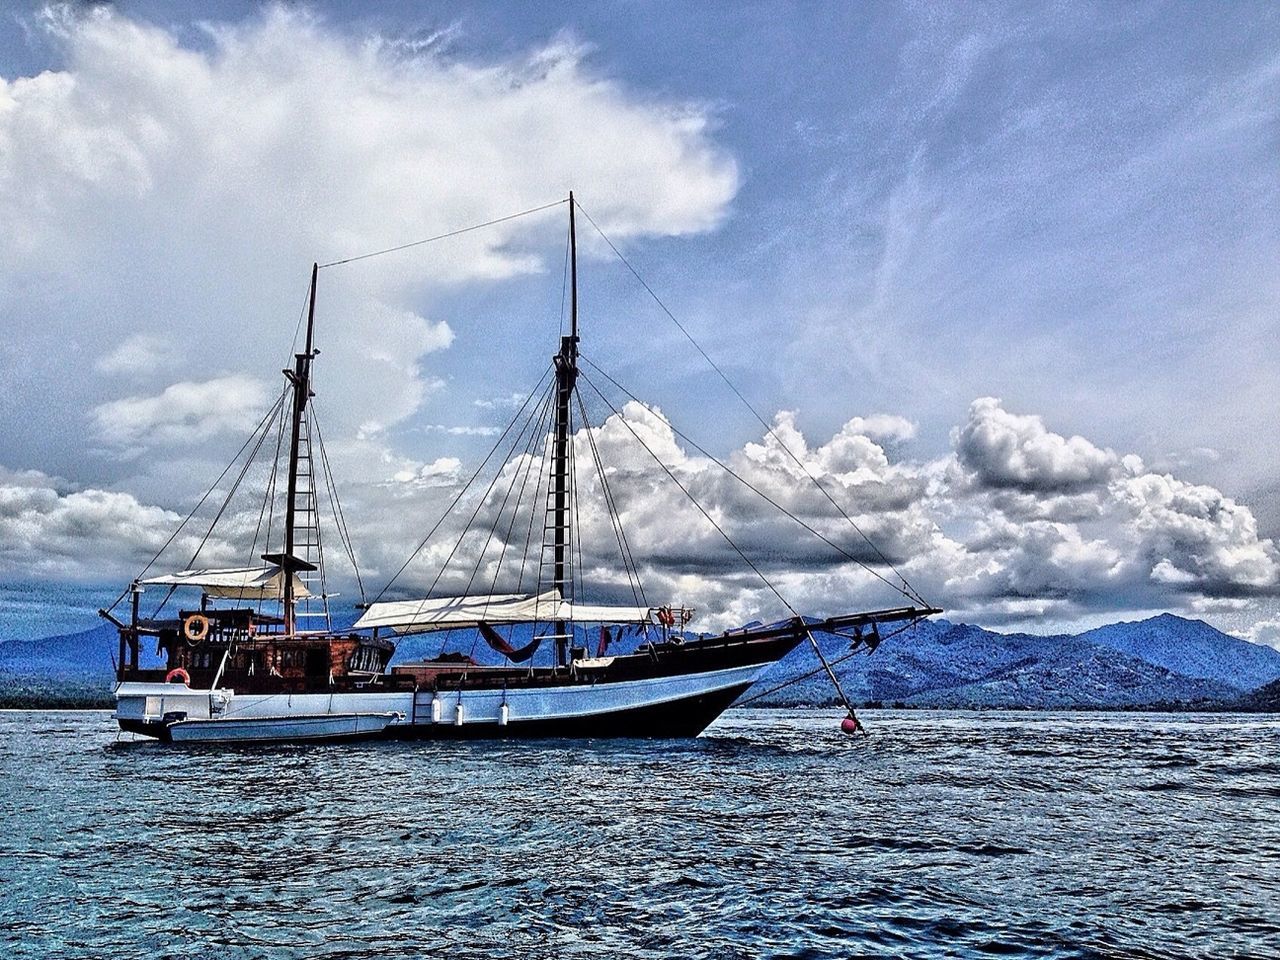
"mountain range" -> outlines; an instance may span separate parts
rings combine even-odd
[[[1280,651],[1233,637],[1199,621],[1165,614],[1144,620],[1117,623],[1075,635],[1006,634],[944,620],[928,620],[884,640],[874,654],[858,651],[839,665],[838,672],[847,695],[856,702],[944,708],[1137,709],[1160,707],[1209,708],[1243,705],[1248,694],[1280,679]],[[820,673],[767,694],[768,689],[813,671],[815,659],[806,644],[787,657],[751,693],[761,705],[791,705],[833,702],[830,681]],[[817,641],[829,659],[850,653],[848,639],[820,634]]]
[[[1075,635],[1042,635],[997,632],[944,620],[925,621],[898,634],[889,633],[872,655],[863,647],[850,655],[848,638],[821,634],[815,636],[828,659],[843,658],[836,668],[844,689],[854,702],[913,707],[1078,709],[1225,708],[1280,710],[1280,651],[1233,637],[1199,621],[1166,614],[1140,621],[1116,623]],[[90,630],[31,641],[0,642],[0,705],[109,703],[116,633],[108,624]],[[776,665],[744,699],[765,706],[819,705],[836,702],[832,687],[806,643]],[[395,659],[410,660],[433,652],[439,640],[414,636],[403,641]]]

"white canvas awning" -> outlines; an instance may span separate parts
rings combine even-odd
[[[198,587],[209,597],[243,600],[281,600],[283,595],[283,572],[279,566],[186,570],[142,580],[142,584],[181,587]],[[301,580],[293,574],[293,596],[297,599],[306,599],[310,594]]]
[[[392,629],[396,633],[426,632],[439,630],[473,628],[482,622],[492,625],[552,621],[570,621],[594,623],[638,623],[651,621],[651,608],[643,607],[576,604],[562,599],[557,590],[535,595],[510,594],[455,597],[372,603],[355,625],[356,629],[380,627]]]

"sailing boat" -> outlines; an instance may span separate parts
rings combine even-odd
[[[858,722],[813,634],[843,634],[857,644],[887,623],[912,623],[939,612],[906,588],[909,605],[811,620],[801,617],[709,635],[689,636],[693,610],[674,602],[651,604],[643,590],[580,392],[576,201],[569,195],[570,332],[561,336],[543,394],[535,387],[490,455],[511,435],[507,489],[464,593],[384,600],[389,583],[349,630],[333,630],[325,587],[317,475],[327,480],[338,536],[353,564],[355,559],[312,405],[316,291],[320,265],[312,265],[304,348],[296,355],[278,404],[251,437],[241,479],[278,422],[278,452],[288,431],[281,544],[258,555],[265,564],[235,568],[198,568],[136,578],[104,616],[119,628],[116,716],[121,730],[169,742],[243,742],[381,738],[592,737],[689,737],[698,735],[786,654],[808,640],[850,712],[846,724]],[[632,591],[632,603],[587,603],[576,556],[578,436],[585,437]],[[422,633],[469,639],[471,652],[452,651],[414,662],[391,664],[398,641]],[[529,532],[515,591],[497,592],[499,572],[527,512]],[[496,536],[502,552],[493,566],[493,592],[471,593],[470,588]],[[162,607],[180,589],[199,593],[198,604],[161,618]],[[164,667],[143,667],[139,649],[144,638],[155,639]],[[141,596],[149,589],[164,589],[164,601],[150,618],[140,614]],[[529,549],[537,553],[533,590],[523,590]],[[278,477],[274,460],[263,510],[274,503]],[[473,656],[481,640],[502,662],[481,662]],[[785,604],[755,565],[717,525],[720,533]],[[128,620],[112,611],[130,596]],[[325,627],[309,630],[305,617],[323,617]],[[540,543],[532,539],[538,515],[544,519]],[[479,506],[451,553],[474,527]],[[526,501],[527,484],[536,472],[532,500]],[[625,637],[637,641],[622,653]]]

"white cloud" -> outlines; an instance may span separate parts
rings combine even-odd
[[[241,375],[231,375],[202,382],[181,382],[172,384],[156,395],[129,397],[101,404],[94,408],[93,415],[98,435],[105,443],[135,455],[145,446],[155,444],[184,444],[208,439],[222,433],[248,433],[253,424],[265,414],[269,399],[265,386],[257,380]]]
[[[684,447],[661,411],[632,402],[593,429],[628,540],[651,598],[680,600],[699,608],[701,625],[711,629],[788,612],[638,443],[633,430],[798,611],[821,613],[886,605],[898,600],[881,580],[849,558],[861,560],[892,582],[897,578],[779,446],[781,438],[916,588],[957,617],[1043,629],[1103,613],[1169,609],[1229,617],[1248,628],[1248,604],[1280,594],[1280,553],[1258,531],[1249,511],[1212,488],[1163,475],[1120,470],[1089,494],[1093,509],[1072,514],[1051,506],[1039,517],[1026,506],[1038,496],[1053,505],[1065,495],[983,488],[961,465],[960,454],[928,463],[904,459],[856,429],[867,420],[850,420],[825,443],[810,445],[790,413],[777,414],[774,433],[728,454],[726,461],[743,479],[846,552],[842,553],[767,503],[702,455]],[[17,580],[41,568],[72,580],[85,575],[84,566],[45,564],[40,544],[57,543],[57,556],[89,556],[97,552],[136,558],[177,520],[176,514],[141,504],[127,494],[64,490],[38,472],[1,476],[5,579]],[[396,587],[409,591],[430,585],[471,517],[473,533],[463,541],[438,589],[513,589],[525,556],[525,589],[532,587],[544,500],[524,471],[543,462],[537,442],[530,456],[511,459],[490,486],[496,463],[480,478]],[[367,582],[379,583],[395,571],[452,502],[475,467],[453,456],[422,463],[387,457],[379,463],[393,481],[343,477],[342,495]],[[594,599],[628,598],[629,589],[586,439],[578,432],[579,533],[584,577]],[[250,554],[258,504],[251,496],[230,511],[211,553],[234,560]],[[1038,417],[1040,444],[1060,449]],[[532,529],[533,554],[524,553]]]
[[[954,441],[961,463],[973,472],[980,483],[989,487],[1044,491],[1069,491],[1105,483],[1119,466],[1119,458],[1110,450],[1101,449],[1079,435],[1068,438],[1048,431],[1040,416],[1012,414],[1004,409],[999,398],[986,397],[973,401],[967,422],[955,434]]]
[[[94,489],[74,490],[63,482],[35,471],[14,472],[0,468],[0,570],[7,581],[30,583],[48,579],[66,583],[102,583],[112,577],[130,578],[164,543],[182,519],[176,512],[140,503],[130,494]],[[190,536],[178,543],[178,549],[193,549]]]
[[[489,426],[472,426],[460,425],[448,426],[440,424],[428,424],[423,427],[424,431],[441,433],[453,436],[471,436],[488,437],[497,436],[502,432],[500,428]]]
[[[1251,641],[1280,649],[1280,618],[1272,618],[1257,621],[1244,634],[1245,638]]]
[[[473,400],[473,405],[481,409],[506,410],[515,410],[524,404],[527,396],[518,392],[513,392],[502,396],[487,398],[481,398]]]
[[[158,337],[145,334],[134,334],[94,362],[94,369],[105,375],[135,375],[156,373],[163,365],[174,363],[179,355],[172,345]]]
[[[0,349],[0,380],[21,373],[30,390],[22,405],[0,405],[0,431],[9,437],[9,456],[91,472],[78,437],[51,451],[48,437],[84,420],[85,412],[149,415],[134,402],[156,396],[100,378],[67,378],[68,365],[97,366],[105,373],[163,374],[171,345],[185,369],[160,380],[198,383],[230,370],[265,379],[286,362],[310,264],[427,237],[556,199],[573,187],[614,240],[704,232],[722,221],[739,184],[736,162],[714,143],[707,107],[634,91],[595,70],[583,47],[561,40],[510,55],[473,60],[440,43],[412,46],[372,36],[348,37],[308,12],[277,5],[239,23],[205,25],[193,44],[185,28],[150,25],[103,5],[90,8],[57,7],[34,26],[52,46],[60,65],[35,75],[0,78],[0,293],[9,317],[31,320]],[[454,338],[439,305],[465,285],[541,271],[544,250],[560,251],[563,223],[550,211],[405,254],[322,272],[317,300],[318,386],[331,440],[375,435],[411,415],[444,382],[429,361]]]

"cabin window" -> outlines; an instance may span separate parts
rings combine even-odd
[[[349,660],[349,668],[354,671],[365,672],[376,672],[381,669],[379,651],[370,647],[359,647],[351,656]]]

